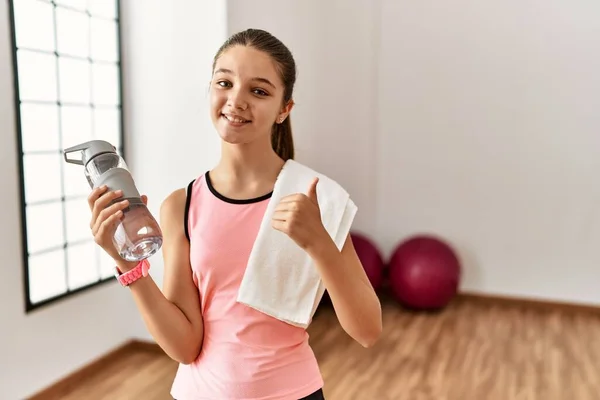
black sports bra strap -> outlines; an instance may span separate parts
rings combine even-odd
[[[186,199],[184,217],[184,230],[186,238],[190,241],[190,236],[188,223],[190,206],[192,194],[192,188],[195,181],[196,180],[192,180],[188,185],[187,187],[186,194]]]

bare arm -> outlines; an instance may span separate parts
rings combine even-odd
[[[150,333],[163,350],[173,359],[184,364],[189,364],[196,359],[201,349],[203,337],[203,323],[198,292],[192,278],[189,256],[189,244],[184,232],[184,213],[186,194],[184,188],[174,192],[163,202],[160,212],[161,228],[163,232],[164,284],[162,292],[150,275],[140,279],[129,286],[135,302]],[[109,252],[123,272],[134,268],[136,263],[127,262],[119,257],[115,257],[111,248]],[[109,233],[95,232],[97,242],[107,250],[111,229],[104,229]],[[106,217],[99,213],[98,221],[106,220],[110,224],[110,219],[117,211],[109,207],[105,213]],[[102,204],[97,204],[95,208],[103,210]],[[110,201],[110,194],[107,193],[105,202]],[[103,196],[96,203],[101,203]]]
[[[323,240],[319,242],[321,246],[308,250],[314,260],[333,304],[337,316],[341,326],[349,335],[363,346],[368,347],[372,346],[379,338],[382,330],[382,315],[380,302],[365,272],[361,262],[356,253],[350,235],[346,239],[344,246],[340,252],[332,240]]]

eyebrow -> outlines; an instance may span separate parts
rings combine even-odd
[[[261,77],[254,77],[250,80],[261,82],[269,85],[274,88],[275,88],[275,86],[272,82],[265,78]],[[220,68],[215,71],[215,74],[219,73],[232,74],[234,73],[231,70],[223,68]]]

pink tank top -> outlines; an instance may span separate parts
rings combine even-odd
[[[252,247],[271,194],[249,200],[232,200],[221,195],[212,187],[208,173],[193,181],[188,188],[186,211],[186,233],[190,241],[190,258],[194,282],[198,288],[204,324],[204,339],[200,354],[193,364],[179,366],[170,394],[177,400],[298,400],[316,391],[323,386],[323,380],[314,354],[308,343],[308,333],[303,329],[292,326],[236,302],[238,291]]]

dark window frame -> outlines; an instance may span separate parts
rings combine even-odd
[[[16,150],[18,157],[20,220],[23,281],[25,312],[29,313],[33,311],[58,302],[114,281],[114,275],[104,278],[100,276],[98,280],[89,284],[72,289],[67,286],[65,291],[60,294],[52,296],[40,301],[33,303],[30,298],[29,261],[30,253],[28,247],[26,200],[26,187],[24,169],[24,155],[22,129],[21,102],[21,96],[19,88],[19,68],[17,56],[17,42],[14,1],[19,0],[9,0],[9,17],[11,41],[11,50],[13,74],[13,82],[17,146]],[[114,0],[116,9],[115,21],[117,30],[117,58],[116,64],[118,72],[118,105],[116,106],[119,110],[119,133],[120,145],[118,150],[122,155],[126,153],[123,93],[122,9],[120,0]],[[65,201],[74,198],[65,196],[64,188],[63,163],[61,163],[61,185],[63,185],[61,198],[55,200],[63,205],[63,233],[66,229]],[[68,273],[67,246],[76,244],[87,243],[88,240],[80,241],[68,241],[65,233],[63,246],[59,247],[64,249],[64,267]],[[56,22],[56,8],[71,9],[70,7],[58,4],[52,0],[36,0],[53,5],[54,22]],[[59,128],[59,139],[60,153],[62,156],[62,133]],[[56,102],[51,102],[47,104],[56,104],[59,108],[68,103],[61,103],[60,99]],[[58,57],[59,53],[40,50],[41,53],[52,54]],[[81,57],[61,55],[61,57],[76,59],[82,59]],[[75,10],[86,14],[91,18],[90,13],[79,10]],[[84,104],[94,110],[94,104]],[[57,27],[55,23],[54,27],[55,39]],[[53,150],[45,154],[57,154]],[[93,241],[92,233],[88,241]],[[44,154],[44,152],[35,152],[35,154]],[[81,169],[81,178],[85,179]],[[61,78],[57,76],[57,83]],[[86,201],[84,197],[80,201]],[[35,49],[26,49],[35,51]]]

